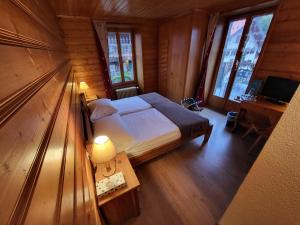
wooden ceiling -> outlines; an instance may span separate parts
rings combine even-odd
[[[204,9],[210,11],[225,11],[231,9],[236,9],[241,7],[245,7],[264,2],[267,0],[49,0],[57,15],[74,16],[78,16],[96,18],[107,16],[116,16],[137,17],[157,19],[173,16],[187,12],[193,9]]]

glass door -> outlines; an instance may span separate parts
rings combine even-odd
[[[233,100],[242,95],[246,92],[249,82],[251,78],[261,51],[270,26],[272,20],[273,14],[262,15],[253,17],[242,52],[241,58],[237,69],[232,87],[230,93],[229,100]]]
[[[224,46],[212,95],[212,97],[218,99],[217,103],[221,109],[223,108],[228,100],[233,101],[239,96],[243,95],[246,91],[262,49],[266,37],[273,17],[273,13],[264,13],[266,14],[253,15],[230,21],[228,28]]]
[[[245,18],[229,22],[229,26],[221,59],[219,68],[216,82],[214,90],[213,95],[222,98],[224,98],[226,93],[227,88],[232,71],[234,69],[234,65],[236,60],[237,53],[240,45],[242,35],[245,27],[246,19],[247,18]]]

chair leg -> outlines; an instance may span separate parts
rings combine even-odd
[[[264,137],[264,135],[259,135],[257,139],[255,141],[251,146],[248,152],[249,155],[256,147],[259,143]]]
[[[253,131],[254,131],[254,128],[252,126],[242,135],[242,139],[243,139],[247,136]]]

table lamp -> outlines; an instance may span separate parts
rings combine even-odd
[[[95,138],[92,149],[91,159],[94,164],[104,164],[105,166],[105,171],[101,174],[106,177],[113,175],[116,169],[116,162],[113,169],[111,166],[111,160],[115,158],[116,154],[116,150],[115,147],[110,139],[106,136],[99,136]]]
[[[80,82],[79,87],[82,92],[83,90],[83,92],[86,96],[86,90],[90,88],[89,87],[86,82]]]

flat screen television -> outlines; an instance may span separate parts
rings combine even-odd
[[[292,80],[284,78],[279,77],[269,76],[266,80],[262,90],[261,95],[262,95],[271,100],[278,102],[290,102],[293,96],[299,85],[300,81]]]

